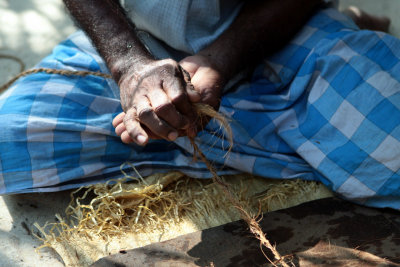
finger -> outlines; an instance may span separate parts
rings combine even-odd
[[[186,86],[186,90],[190,101],[194,103],[200,102],[201,98],[201,94],[197,91],[195,89],[192,83],[190,81]]]
[[[222,91],[221,85],[218,80],[215,77],[211,79],[204,79],[204,77],[211,73],[206,71],[205,71],[200,75],[195,75],[192,80],[193,84],[195,84],[197,90],[201,91],[201,101],[202,103],[206,103],[211,106],[215,109],[218,110],[220,99],[219,95],[218,97],[218,92]],[[211,75],[208,76],[212,76],[212,73]]]
[[[174,128],[173,128],[164,121],[157,116],[153,109],[150,105],[149,100],[145,98],[138,102],[140,104],[136,107],[137,117],[140,122],[146,126],[153,133],[162,138],[167,140],[174,141],[178,136],[178,134]],[[139,128],[143,129],[142,127]]]
[[[121,135],[120,137],[122,142],[126,144],[129,144],[134,142],[127,131],[124,131]]]
[[[125,125],[123,122],[116,126],[115,128],[115,133],[119,136],[121,136],[124,131],[125,133],[126,129]]]
[[[189,119],[189,121],[194,119],[195,115],[194,111],[185,88],[185,91],[183,88],[183,84],[182,80],[178,79],[171,79],[167,81],[164,80],[163,84],[163,88],[172,103],[178,111]]]
[[[132,141],[139,145],[143,146],[144,145],[148,142],[148,136],[146,132],[141,126],[137,118],[136,110],[134,108],[130,108],[124,117],[124,124],[129,137],[130,137]],[[128,140],[128,139],[124,133],[124,131],[121,135],[121,140]]]
[[[194,71],[191,72],[193,73],[189,73],[185,68],[185,65],[188,69],[192,69],[190,65],[184,62],[181,62],[179,66],[184,78],[185,82],[190,82],[191,78],[194,74]]]
[[[142,124],[141,125],[144,130],[145,130],[148,135],[149,138],[152,139],[160,139],[162,138],[158,136],[151,131],[146,125]]]
[[[113,119],[112,123],[113,127],[116,127],[123,122],[123,121],[125,114],[126,113],[122,112],[120,113]]]
[[[182,115],[175,107],[166,94],[161,88],[154,89],[149,92],[147,96],[150,103],[156,115],[160,118],[166,122],[171,126],[176,129],[180,129],[185,128],[189,125],[189,120]]]
[[[182,72],[186,81],[190,81],[191,77],[193,77],[199,67],[199,65],[195,63],[188,58],[185,58],[179,62],[180,67],[182,68]]]
[[[180,66],[186,85],[186,91],[191,102],[198,102],[201,100],[201,96],[199,92],[196,91],[192,83],[191,82],[191,77],[193,77],[197,69],[195,69],[192,63],[186,62],[182,62]],[[193,71],[190,74],[185,68],[185,67],[189,70]]]

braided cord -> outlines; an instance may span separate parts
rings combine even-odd
[[[108,74],[100,73],[102,72],[82,71],[62,70],[46,68],[38,68],[34,69],[28,70],[22,72],[0,87],[0,93],[7,89],[17,80],[22,77],[32,74],[40,73],[55,74],[67,76],[90,76],[88,75],[100,77],[107,79],[113,78],[112,77],[112,76]]]

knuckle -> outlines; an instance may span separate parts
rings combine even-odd
[[[158,75],[149,75],[141,80],[137,87],[138,89],[138,93],[142,93],[142,94],[155,86],[160,86],[161,82],[161,80],[156,76]]]
[[[160,73],[164,75],[167,75],[177,77],[181,75],[181,74],[179,66],[177,62],[171,59],[166,59],[164,63],[160,68]]]
[[[152,117],[153,110],[150,108],[145,108],[140,110],[139,110],[137,114],[138,118],[140,121],[144,121]]]
[[[172,59],[165,59],[163,60],[162,61],[163,65],[168,65],[172,67],[178,67],[178,63],[174,60]]]
[[[185,104],[186,101],[187,103],[187,97],[185,93],[183,92],[179,92],[178,94],[173,97],[172,98],[171,100],[172,104],[176,105],[179,104]]]
[[[172,103],[167,103],[159,105],[155,107],[154,108],[154,112],[158,115],[167,114],[171,112],[174,108]]]
[[[171,126],[175,128],[181,128],[185,126],[186,125],[186,121],[184,117],[178,112],[172,104],[167,104],[169,105],[163,105],[159,107],[155,110],[155,113],[167,123]],[[168,126],[167,131],[169,128]]]
[[[135,107],[132,107],[128,108],[126,113],[123,119],[123,122],[127,122],[127,121],[136,119],[136,109]]]
[[[150,76],[146,76],[148,77],[143,77],[138,84],[137,88],[140,90],[142,90],[144,88],[149,86],[150,84],[151,86],[151,80]]]

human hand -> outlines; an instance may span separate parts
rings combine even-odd
[[[209,57],[197,54],[197,55],[187,57],[183,59],[179,62],[183,69],[189,73],[191,79],[191,83],[196,91],[200,94],[200,100],[196,102],[198,102],[210,105],[212,107],[216,110],[218,110],[220,103],[222,92],[222,90],[226,83],[227,79],[222,73],[223,72],[219,70],[214,66]],[[196,132],[201,130],[209,120],[198,120],[202,118],[197,115],[197,121],[194,123],[198,126]]]
[[[186,88],[189,101],[187,103],[201,102],[209,105],[217,110],[219,106],[222,93],[222,89],[225,84],[225,79],[221,73],[212,65],[207,57],[198,55],[187,57],[180,61],[181,66],[190,76],[185,79],[187,84]],[[113,125],[116,129],[116,132],[124,143],[130,143],[134,142],[140,145],[146,144],[149,138],[157,138],[159,137],[147,129],[146,125],[142,125],[141,128],[133,129],[134,136],[130,135],[124,122],[128,122],[133,126],[140,126],[140,122],[132,119],[128,119],[126,113],[123,112],[114,118]],[[195,116],[195,121],[192,116],[191,124],[183,131],[179,131],[180,135],[186,135],[194,137],[199,129],[200,131],[207,121],[205,120],[198,120],[199,116]],[[145,131],[146,135],[140,133],[141,129]],[[193,86],[197,93],[197,94],[193,92]]]
[[[165,60],[151,61],[141,65],[140,69],[137,68],[131,69],[121,76],[119,83],[121,97],[121,105],[124,112],[118,115],[113,121],[113,125],[117,134],[124,143],[129,143],[134,142],[140,145],[144,145],[148,142],[149,138],[156,139],[161,138],[172,141],[180,135],[184,134],[184,131],[189,128],[196,115],[190,102],[195,102],[200,100],[200,95],[195,91],[190,83],[185,82],[184,74],[178,63],[170,59]]]

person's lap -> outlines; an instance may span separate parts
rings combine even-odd
[[[218,127],[211,122],[197,138],[201,148],[215,164],[227,166],[227,170],[243,171],[274,178],[299,178],[321,181],[343,197],[369,205],[399,208],[398,176],[400,150],[399,113],[399,56],[400,41],[385,34],[358,30],[335,10],[328,10],[315,15],[292,42],[256,69],[250,81],[227,93],[222,100],[220,111],[232,119],[234,146],[232,152],[225,159],[226,141],[218,137]],[[191,147],[185,138],[179,138],[175,144],[162,141],[154,141],[144,148],[122,144],[113,131],[111,123],[113,117],[121,111],[118,98],[118,88],[113,81],[95,77],[66,77],[44,74],[36,74],[20,80],[5,94],[0,97],[0,115],[4,132],[0,136],[0,189],[5,193],[59,190],[107,180],[120,175],[119,166],[129,160],[144,175],[159,171],[180,170],[194,177],[209,177],[204,164],[191,162]],[[39,64],[44,67],[106,71],[104,63],[83,36],[79,33],[58,47],[52,55]]]
[[[22,78],[0,97],[0,114],[3,131],[0,135],[0,193],[17,193],[57,191],[105,181],[123,176],[120,169],[123,163],[130,161],[142,175],[148,175],[154,172],[166,172],[178,168],[189,175],[197,177],[209,177],[206,167],[199,163],[191,163],[191,156],[173,143],[160,140],[151,141],[146,147],[123,144],[115,133],[111,123],[113,118],[122,111],[119,99],[118,87],[113,80],[92,76],[66,76],[43,73],[39,73]],[[39,63],[37,67],[73,70],[80,70],[108,72],[105,64],[82,32],[77,32],[55,48],[52,54]],[[133,169],[127,164],[123,169],[128,172]]]

